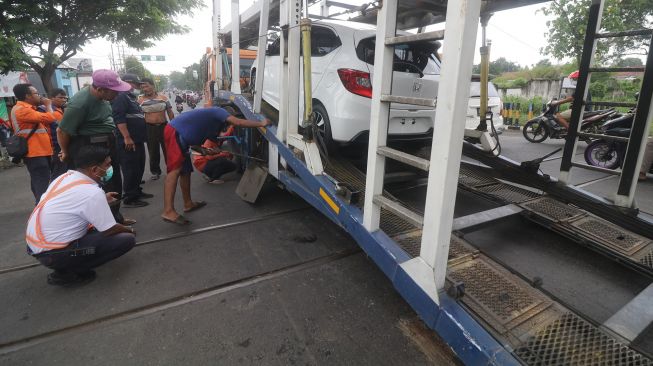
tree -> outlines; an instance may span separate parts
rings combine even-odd
[[[179,25],[175,20],[178,15],[189,14],[203,4],[200,0],[26,0],[3,2],[0,6],[0,49],[6,44],[12,44],[17,47],[12,51],[0,51],[0,65],[5,72],[7,68],[16,69],[22,66],[31,68],[38,73],[45,87],[49,92],[53,87],[51,80],[57,66],[72,57],[90,40],[101,38],[107,38],[113,41],[124,41],[129,47],[141,49],[154,45],[153,41],[158,40],[171,33],[179,34],[187,31],[187,27]]]
[[[614,66],[621,67],[640,67],[644,65],[641,59],[632,57],[628,57],[630,58],[620,58],[616,60],[615,59]]]
[[[547,16],[553,15],[555,19],[546,22],[548,30],[546,34],[548,41],[547,45],[541,49],[541,53],[550,55],[560,59],[571,57],[579,64],[583,49],[584,38],[587,25],[589,8],[591,0],[556,0],[540,10]],[[603,31],[614,32],[633,29],[650,28],[653,23],[653,8],[649,0],[606,0],[601,23]],[[647,50],[650,37],[626,37],[622,38],[615,38],[609,43],[604,41],[598,43],[597,52],[597,58],[599,62],[625,55],[640,55]]]
[[[153,80],[154,78],[156,89],[160,91],[167,88],[169,84],[169,80],[168,76],[164,75],[154,75]]]
[[[131,73],[136,75],[140,78],[148,77],[146,78],[152,78],[152,73],[148,70],[145,67],[135,56],[127,56],[124,60],[124,67],[121,71],[124,73]]]
[[[508,72],[518,71],[522,69],[516,62],[509,61],[503,57],[499,57],[497,60],[489,62],[489,73],[492,75],[499,75]],[[473,73],[480,74],[480,64],[474,66]]]

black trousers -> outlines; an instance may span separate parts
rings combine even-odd
[[[122,233],[110,236],[106,236],[98,231],[91,231],[83,237],[73,242],[63,249],[52,250],[35,255],[38,261],[45,266],[59,272],[63,272],[84,273],[105,263],[121,256],[132,249],[135,244],[135,238],[134,234],[128,233]]]
[[[151,124],[146,124],[147,132],[147,145],[149,157],[149,163],[150,173],[154,175],[161,175],[162,171],[160,166],[161,156],[161,149],[163,153],[164,160],[165,158],[164,129],[167,123],[157,125]]]
[[[134,143],[135,151],[127,151],[122,143],[118,145],[118,150],[120,157],[120,164],[123,176],[123,198],[125,203],[138,199],[142,191],[140,184],[142,179],[145,167],[145,148],[144,143]]]
[[[112,162],[113,172],[112,179],[102,185],[103,190],[106,192],[115,192],[122,196],[122,179],[120,167],[120,157],[117,148],[115,135],[112,133],[108,134],[104,134],[91,136],[75,136],[69,147],[70,160],[68,164],[69,169],[76,169],[72,161],[81,147],[87,145],[94,145],[103,146],[109,149]],[[120,202],[117,204],[111,206],[111,210],[114,217],[117,222],[121,223],[125,220],[119,210],[120,208]]]
[[[58,156],[60,149],[56,148],[53,155],[51,160],[50,179],[52,181],[61,175],[68,171],[68,164],[60,160]]]
[[[35,202],[38,203],[41,197],[48,187],[50,182],[50,156],[45,156],[41,157],[36,157],[22,158],[28,170],[30,177],[31,190],[35,198]]]
[[[223,175],[236,169],[236,164],[230,160],[223,158],[217,158],[219,159],[209,160],[205,166],[203,173],[208,176],[210,180],[217,180]]]

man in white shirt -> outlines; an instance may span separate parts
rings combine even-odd
[[[77,170],[70,170],[53,181],[43,195],[31,215],[27,225],[26,238],[29,253],[39,260],[43,265],[54,270],[48,277],[48,284],[66,286],[77,285],[89,282],[95,278],[94,268],[118,257],[132,249],[135,244],[134,229],[117,223],[112,215],[109,204],[116,201],[117,192],[106,193],[99,187],[99,182],[111,179],[112,171],[110,152],[105,146],[87,145],[80,148],[73,161]]]

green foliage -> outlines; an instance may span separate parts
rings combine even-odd
[[[551,55],[558,59],[569,57],[575,59],[578,65],[580,61],[588,18],[588,13],[591,0],[556,0],[540,10],[547,16],[555,16],[553,20],[547,22],[548,31],[546,35],[548,39],[547,45],[541,49],[541,53]],[[633,29],[650,28],[653,23],[653,7],[650,0],[606,0],[601,22],[603,31],[615,32]],[[626,54],[641,54],[647,50],[649,37],[626,37],[598,42],[597,55],[597,60],[601,62],[607,59],[618,58]]]
[[[12,37],[7,37],[0,34],[0,74],[6,74],[11,71],[24,70],[27,66],[24,57],[20,50],[20,46],[16,40]]]
[[[19,46],[14,52],[0,52],[0,65],[20,65],[23,61],[38,73],[47,89],[51,89],[51,77],[56,67],[62,62],[72,57],[90,40],[98,38],[107,38],[113,41],[123,41],[130,47],[141,49],[154,45],[154,41],[159,40],[171,33],[186,33],[187,28],[178,24],[175,19],[178,15],[191,14],[193,10],[202,6],[202,0],[48,0],[23,0],[10,2],[10,6],[2,5],[0,13],[0,43],[5,44],[11,36]]]
[[[142,78],[146,77],[148,78],[152,78],[152,73],[148,70],[145,67],[137,57],[133,56],[127,56],[124,60],[124,68],[121,73],[129,73],[134,74]]]
[[[160,74],[161,75],[154,75],[154,79],[156,88],[159,91],[167,88],[169,84],[169,80],[168,76]]]
[[[600,81],[595,82],[591,83],[589,89],[592,96],[592,97],[597,98],[604,98],[607,92],[607,87],[605,83]]]
[[[506,72],[511,72],[520,70],[522,68],[516,63],[508,60],[503,57],[501,57],[489,63],[489,73],[492,75],[498,75],[502,74]],[[473,74],[480,74],[480,64],[478,64],[473,66]]]
[[[616,59],[613,65],[619,67],[639,67],[644,65],[641,59],[632,57],[628,57],[630,58],[622,58]]]

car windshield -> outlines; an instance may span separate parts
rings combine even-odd
[[[480,97],[480,82],[478,81],[472,81],[470,87],[470,97]],[[493,83],[488,83],[488,97],[499,97],[498,91],[497,91]]]
[[[417,42],[415,43],[395,46],[394,71],[410,72],[415,73],[419,71],[424,74],[436,75],[440,75],[440,62],[434,54],[441,45],[437,42]],[[370,37],[360,41],[357,47],[356,52],[359,59],[369,64],[374,65],[375,37]]]

